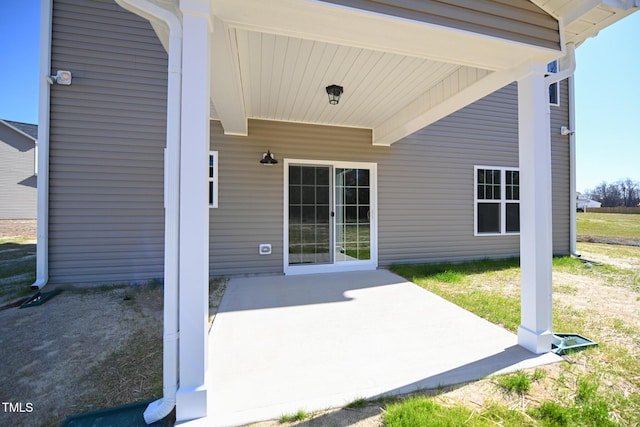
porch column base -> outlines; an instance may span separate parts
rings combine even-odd
[[[547,330],[539,332],[532,331],[523,326],[519,326],[518,331],[518,345],[536,354],[541,354],[551,352],[551,347],[553,334],[551,331]]]
[[[181,422],[206,417],[207,413],[207,390],[204,385],[203,386],[194,388],[190,387],[184,388],[179,388],[176,394],[176,422]]]

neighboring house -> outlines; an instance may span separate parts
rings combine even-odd
[[[0,219],[36,219],[36,200],[37,196],[36,187],[37,181],[36,177],[37,171],[36,159],[37,145],[37,125],[23,123],[0,119]]]
[[[582,211],[584,212],[589,208],[600,208],[602,204],[601,202],[600,202],[579,196],[576,200],[576,207],[578,211]]]
[[[178,370],[166,376],[164,408],[177,399],[177,420],[196,418],[206,413],[206,306],[209,275],[297,274],[379,268],[398,263],[418,263],[522,256],[522,319],[518,343],[538,354],[551,349],[551,260],[553,253],[568,254],[575,248],[574,138],[559,130],[564,126],[573,129],[571,78],[575,46],[637,9],[633,1],[428,1],[416,2],[352,0],[212,0],[48,0],[53,10],[43,16],[43,34],[51,34],[50,45],[43,45],[43,77],[70,70],[71,85],[41,83],[42,166],[38,190],[46,204],[39,205],[38,287],[51,284],[164,279],[166,321],[165,364]],[[331,106],[325,89],[333,84],[345,88],[338,103]],[[279,163],[266,164],[271,154]]]

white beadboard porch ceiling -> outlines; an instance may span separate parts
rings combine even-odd
[[[389,145],[519,78],[530,71],[531,62],[548,62],[562,57],[564,51],[540,47],[441,26],[338,6],[317,0],[194,0],[194,4],[209,1],[213,26],[212,54],[211,117],[220,120],[227,135],[247,135],[247,120],[252,118],[371,128],[373,144]],[[639,9],[640,0],[529,0],[535,5],[559,21],[562,43],[573,43],[577,46],[603,29]],[[332,84],[344,86],[344,94],[337,106],[328,105],[325,87]],[[169,42],[169,28],[160,20],[151,17],[150,22],[167,50]],[[167,10],[180,15],[179,0],[147,0]]]
[[[286,36],[238,29],[231,29],[237,42],[243,97],[248,118],[312,123],[365,128],[375,128],[408,103],[460,68],[460,65],[450,64],[396,54]],[[325,87],[333,83],[345,87],[338,105],[329,105]],[[487,71],[465,67],[466,73],[474,76]]]
[[[372,144],[389,145],[451,113],[516,80],[533,58],[548,62],[561,56],[563,51],[427,23],[403,19],[313,0],[242,0],[216,0],[213,4],[212,76],[211,93],[213,118],[220,120],[227,135],[247,135],[249,118],[364,128],[372,129]],[[333,84],[344,86],[344,92],[338,105],[329,105],[325,87]]]
[[[514,81],[529,72],[532,61],[546,63],[563,56],[563,50],[546,48],[470,32],[342,7],[315,0],[216,0],[211,2],[213,27],[212,54],[211,117],[220,120],[227,135],[246,135],[248,118],[367,128],[372,130],[372,144],[389,145]],[[560,22],[564,41],[578,44],[635,9],[634,0],[531,0]],[[343,86],[344,92],[338,105],[329,105],[325,87],[332,84]]]

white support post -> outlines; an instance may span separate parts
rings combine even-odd
[[[546,63],[537,63],[532,65],[531,73],[518,81],[519,151],[520,185],[520,253],[521,275],[521,324],[518,331],[518,341],[519,345],[537,354],[551,351],[552,327],[552,190],[550,118],[548,91],[544,78],[546,67]]]
[[[182,89],[181,113],[180,180],[179,306],[180,341],[179,346],[179,386],[176,397],[176,416],[178,422],[207,416],[207,393],[205,382],[207,359],[208,287],[209,275],[209,215],[207,195],[209,138],[210,50],[211,25],[209,0],[180,0],[180,7],[183,17]]]

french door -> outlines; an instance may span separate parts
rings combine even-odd
[[[376,171],[375,164],[317,162],[285,160],[285,264],[284,269],[286,274],[297,274],[328,271],[344,271],[362,269],[377,268],[376,227],[375,215],[376,205]]]

